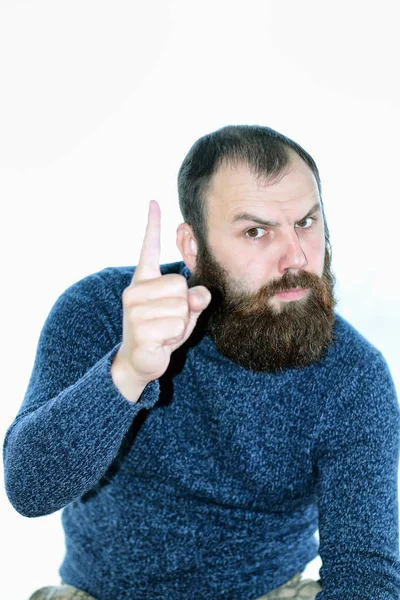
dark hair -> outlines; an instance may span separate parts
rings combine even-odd
[[[246,164],[256,177],[272,181],[286,174],[290,167],[290,149],[297,153],[311,169],[316,179],[324,218],[326,247],[331,254],[328,229],[323,208],[320,177],[317,166],[312,157],[298,144],[289,138],[266,126],[250,125],[228,125],[201,137],[192,146],[183,161],[178,174],[178,192],[180,209],[185,222],[191,226],[197,241],[201,248],[207,244],[207,228],[208,214],[206,196],[212,178],[222,163],[234,165],[241,163]]]

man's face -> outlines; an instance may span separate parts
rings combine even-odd
[[[333,310],[336,302],[333,295],[334,277],[330,270],[329,256],[325,248],[325,232],[317,185],[313,173],[299,156],[293,152],[290,168],[285,175],[272,184],[256,178],[245,165],[221,167],[214,177],[207,197],[208,215],[208,237],[206,246],[198,248],[195,267],[189,279],[189,286],[204,285],[212,292],[212,300],[200,321],[222,354],[246,368],[257,371],[275,371],[289,367],[301,367],[319,360],[332,340]]]

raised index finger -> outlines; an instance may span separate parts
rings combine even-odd
[[[148,221],[142,247],[139,262],[134,273],[131,284],[161,276],[160,266],[160,262],[161,245],[160,240],[161,218],[161,211],[159,205],[155,200],[151,200],[149,204]]]

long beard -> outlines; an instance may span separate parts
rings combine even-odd
[[[327,250],[325,254],[323,277],[301,270],[298,274],[287,273],[278,280],[271,281],[254,293],[245,292],[238,283],[232,280],[227,272],[216,260],[208,248],[202,248],[198,254],[195,272],[189,275],[188,286],[203,285],[210,290],[212,297],[210,304],[200,317],[197,326],[201,330],[213,340],[220,353],[234,362],[251,371],[275,372],[288,368],[301,368],[319,361],[333,341],[334,308],[337,302],[334,296],[335,278],[330,267],[331,259]],[[310,288],[306,297],[294,301],[282,302],[279,308],[270,304],[270,300],[275,294],[295,287]]]

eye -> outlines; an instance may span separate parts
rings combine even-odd
[[[298,226],[300,225],[300,228],[305,229],[310,228],[312,224],[312,222],[316,219],[313,217],[308,217],[300,221],[295,225]],[[307,226],[302,226],[299,224],[304,223],[308,221],[310,221],[309,225]]]
[[[249,239],[259,239],[264,236],[248,235],[250,232],[257,232],[257,230],[264,231],[266,231],[261,227],[255,227],[246,231],[245,234]]]

